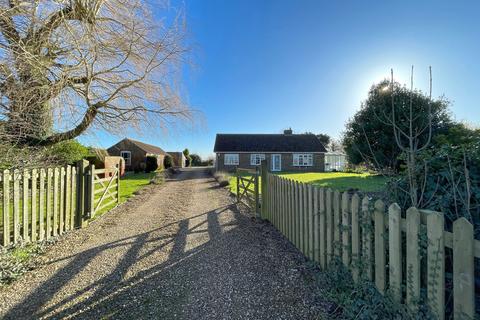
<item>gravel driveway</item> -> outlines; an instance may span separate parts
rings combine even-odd
[[[43,258],[43,265],[9,286],[0,289],[0,317],[6,319],[57,318],[114,319],[315,319],[321,310],[321,303],[318,299],[317,288],[313,285],[312,274],[307,270],[303,257],[268,223],[255,222],[250,216],[238,210],[229,194],[201,169],[190,169],[181,173],[178,178],[159,186],[148,186],[141,194],[92,223],[88,228],[71,232],[54,245]]]

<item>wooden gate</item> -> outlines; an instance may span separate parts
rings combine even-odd
[[[240,202],[246,205],[258,216],[260,212],[260,205],[259,182],[259,176],[260,174],[258,169],[253,170],[251,169],[247,169],[237,168],[236,172],[237,188],[236,192],[237,198],[237,202]]]
[[[90,178],[91,180],[89,184],[91,187],[89,194],[91,198],[89,202],[90,206],[90,210],[89,211],[92,219],[95,215],[95,214],[105,208],[119,203],[120,199],[120,172],[118,163],[115,167],[100,169],[95,169],[93,163],[90,167]]]

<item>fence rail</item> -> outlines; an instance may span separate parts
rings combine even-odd
[[[256,215],[259,215],[261,206],[259,179],[259,170],[237,168],[235,173],[236,177],[236,189],[237,202],[241,202],[248,206]]]
[[[334,260],[342,264],[351,271],[353,279],[357,282],[362,276],[372,281],[381,293],[389,292],[396,301],[407,304],[412,310],[417,310],[422,288],[426,290],[426,299],[429,306],[439,319],[444,319],[446,315],[446,305],[451,299],[454,319],[475,318],[475,277],[474,258],[480,258],[480,241],[474,239],[473,225],[463,217],[453,222],[453,232],[446,231],[443,214],[437,212],[420,210],[411,207],[403,214],[400,207],[395,203],[386,208],[384,202],[380,200],[373,202],[367,197],[361,199],[358,194],[342,193],[290,180],[268,173],[262,167],[262,193],[263,199],[262,218],[267,219],[295,245],[298,249],[324,269]],[[453,289],[449,298],[445,298],[447,274],[451,274]],[[446,248],[451,249],[451,253],[446,264]]]
[[[24,242],[33,242],[48,239],[62,234],[77,227],[85,226],[88,220],[94,216],[95,209],[99,210],[118,201],[119,189],[119,172],[118,167],[106,169],[96,169],[85,160],[73,166],[27,169],[21,171],[17,170],[4,170],[0,175],[0,238],[3,246]],[[97,184],[105,186],[105,188],[95,188]],[[110,200],[105,203],[106,199]],[[97,205],[96,209],[93,204]]]

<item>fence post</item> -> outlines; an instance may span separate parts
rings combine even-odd
[[[10,179],[11,175],[9,170],[4,170],[3,173],[3,229],[3,245],[6,246],[10,244]]]
[[[326,265],[327,267],[330,263],[333,257],[333,217],[332,208],[333,194],[331,189],[327,189],[326,192],[326,248]]]
[[[257,166],[255,170],[254,184],[255,202],[255,216],[257,219],[260,218],[261,215],[260,210],[260,205],[259,186],[259,176],[260,172],[259,171],[259,167]]]
[[[463,217],[453,222],[453,266],[454,318],[459,319],[465,318],[474,319],[475,315],[475,296],[474,253],[474,232],[473,225]]]
[[[308,187],[306,183],[302,183],[302,195],[303,203],[302,218],[303,234],[302,232],[303,238],[303,246],[302,248],[304,255],[308,257],[309,248],[309,244],[308,240],[309,231],[308,226],[309,228],[308,215],[309,210],[308,201]]]
[[[394,203],[388,208],[389,216],[388,214],[389,224],[389,273],[390,289],[393,297],[396,302],[401,303],[402,297],[402,243],[401,220],[401,209],[398,204]]]
[[[350,199],[349,195],[347,191],[342,194],[341,203],[342,210],[341,226],[342,240],[341,238],[343,252],[342,257],[342,261],[347,270],[350,266],[350,249],[351,251],[350,234],[351,227],[350,220]]]
[[[118,164],[116,164],[117,170],[117,201],[117,205],[120,204],[120,183],[121,167],[121,163],[120,160]]]
[[[314,246],[314,218],[313,197],[313,188],[312,184],[308,184],[307,187],[308,196],[307,194],[308,206],[308,216],[307,220],[308,234],[308,252],[307,256],[312,260],[314,259],[314,255],[315,251]]]
[[[81,228],[87,226],[87,219],[85,219],[86,205],[87,200],[86,185],[87,187],[86,180],[86,173],[89,163],[87,160],[81,160],[77,162],[77,176],[78,174],[77,183],[77,200],[76,211],[75,228]]]
[[[341,242],[341,232],[340,228],[341,222],[341,216],[340,211],[341,203],[340,194],[338,190],[335,190],[333,194],[333,207],[334,211],[333,228],[333,244],[334,254],[335,258],[340,260],[341,258],[342,253]]]
[[[360,236],[359,213],[359,209],[360,199],[357,193],[352,196],[351,203],[351,235],[352,257],[351,265],[352,271],[352,276],[354,281],[358,282],[360,273],[359,269],[360,257],[360,251],[361,241]]]
[[[20,238],[20,206],[19,208],[20,202],[20,190],[19,192],[20,186],[19,182],[20,176],[20,174],[18,169],[14,169],[13,180],[13,221],[14,243],[18,242]]]
[[[319,205],[319,234],[320,239],[319,240],[319,260],[322,270],[325,270],[326,266],[326,209],[326,205],[325,188],[320,188]]]
[[[30,237],[29,236],[29,216],[28,212],[29,206],[29,179],[30,179],[28,170],[24,168],[22,175],[23,180],[22,183],[22,214],[23,226],[22,230],[23,232],[22,236],[24,241],[28,242]]]
[[[87,179],[88,186],[87,188],[88,192],[88,196],[87,198],[88,204],[87,208],[88,212],[88,218],[93,218],[95,214],[94,204],[95,190],[95,166],[94,164],[90,164],[88,168]]]
[[[58,235],[59,224],[58,223],[58,218],[59,210],[58,212],[59,190],[59,172],[58,168],[54,168],[53,175],[54,173],[53,179],[54,177],[53,188],[53,235],[54,237]]]
[[[59,234],[63,234],[65,226],[65,180],[66,176],[64,167],[61,167],[60,170],[60,200],[59,213],[60,211],[59,218]]]
[[[76,197],[78,193],[77,182],[77,169],[74,165],[71,168],[71,186],[70,215],[71,213],[70,220],[70,229],[74,229],[76,224],[77,210],[77,206]]]
[[[235,170],[236,180],[236,192],[237,204],[240,200],[240,181],[239,176],[238,169]]]
[[[374,240],[375,250],[374,248],[375,256],[375,283],[377,288],[382,294],[385,292],[386,280],[386,259],[385,240],[384,236],[385,228],[385,204],[380,200],[375,201],[374,220]]]
[[[47,180],[46,197],[46,218],[45,233],[45,237],[47,240],[50,239],[52,230],[52,213],[51,209],[52,203],[52,178],[53,172],[51,168],[48,168],[47,171],[46,176]]]
[[[32,186],[31,191],[31,215],[32,219],[31,226],[31,238],[34,243],[37,239],[37,222],[38,218],[37,213],[37,169],[33,169],[31,172],[31,177],[32,183],[31,181]]]
[[[71,167],[67,164],[65,171],[65,184],[64,189],[65,199],[64,203],[65,221],[65,231],[70,230],[70,226],[71,226],[70,220],[71,214],[70,215],[71,203],[70,205],[71,197]]]
[[[406,213],[406,261],[407,265],[406,270],[406,281],[407,285],[406,300],[407,304],[412,311],[416,311],[418,307],[418,301],[420,297],[421,270],[420,263],[421,260],[419,242],[420,226],[421,222],[420,217],[420,212],[414,207],[410,207]]]
[[[320,192],[319,188],[315,187],[313,189],[313,220],[314,218],[313,225],[314,230],[313,243],[313,252],[314,260],[318,265],[319,261],[319,252],[320,242],[319,231],[320,233],[319,226],[319,219],[320,215],[319,204],[319,192]]]
[[[444,227],[444,219],[443,214],[435,212],[427,212],[427,236],[428,240],[427,255],[427,295],[428,303],[432,310],[440,320],[444,320],[445,300],[445,260]]]
[[[38,237],[39,235],[39,240],[42,241],[46,235],[45,224],[45,216],[46,212],[45,203],[45,184],[46,172],[44,168],[41,168],[39,174],[39,230]]]
[[[362,264],[366,277],[369,281],[373,281],[372,255],[372,246],[373,248],[372,239],[373,228],[372,223],[372,219],[369,207],[370,202],[368,196],[364,196],[361,206],[362,208],[362,241],[363,245],[362,260]]]

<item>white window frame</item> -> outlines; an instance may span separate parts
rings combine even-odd
[[[293,156],[293,166],[302,167],[309,167],[313,166],[313,154],[311,153],[294,153]]]
[[[229,153],[224,155],[224,165],[239,165],[239,154]]]
[[[254,166],[256,166],[261,165],[261,161],[266,159],[265,154],[255,153],[250,155],[250,164]]]
[[[124,159],[125,163],[125,166],[130,166],[131,164],[131,151],[124,150],[120,152],[120,156]],[[127,158],[122,155],[127,154],[128,154],[128,157]]]

